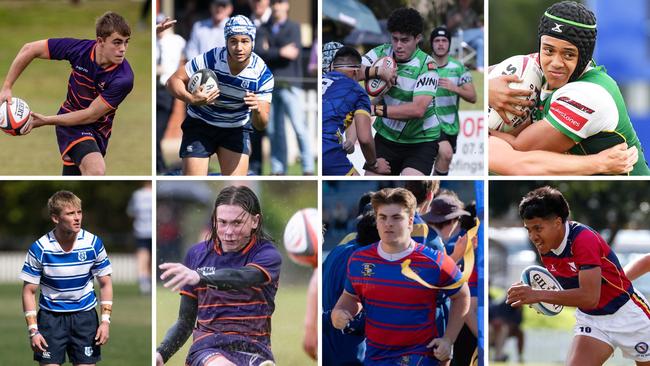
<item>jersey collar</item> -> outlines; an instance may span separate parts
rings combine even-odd
[[[559,247],[555,249],[551,249],[551,252],[558,256],[565,250],[568,241],[569,229],[569,222],[568,219],[565,223],[565,234],[562,242]]]

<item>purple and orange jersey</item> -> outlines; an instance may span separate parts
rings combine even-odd
[[[378,243],[362,248],[354,252],[349,260],[345,290],[351,294],[358,296],[367,314],[365,327],[367,339],[366,360],[369,362],[418,354],[431,356],[431,350],[425,347],[434,339],[443,335],[437,334],[435,323],[437,293],[442,292],[452,297],[460,288],[449,290],[430,289],[402,275],[401,270],[401,263],[408,259],[412,260],[410,266],[424,281],[434,286],[441,287],[448,286],[460,280],[461,274],[453,260],[444,253],[414,242],[415,248],[408,256],[396,261],[389,261],[381,257],[378,251]]]
[[[589,309],[579,308],[582,312],[592,315],[602,315],[613,314],[630,299],[650,317],[650,308],[635,292],[631,282],[626,276],[616,255],[601,236],[591,228],[578,222],[567,222],[565,238],[558,248],[540,257],[544,265],[560,283],[564,289],[579,288],[579,271],[597,267],[601,267],[601,288],[600,299],[596,308]]]
[[[120,64],[116,64],[104,69],[95,62],[95,55],[96,41],[67,38],[54,38],[46,40],[50,59],[57,60],[69,60],[72,69],[69,79],[67,96],[65,101],[59,109],[58,114],[63,114],[85,109],[98,97],[109,107],[110,111],[93,123],[74,126],[56,126],[56,131],[60,152],[65,165],[74,165],[66,155],[70,148],[83,140],[95,140],[102,154],[105,155],[112,128],[113,121],[117,107],[123,101],[133,88],[134,74],[126,59]]]
[[[281,256],[271,241],[258,241],[254,238],[240,252],[222,252],[219,246],[206,241],[195,245],[189,250],[184,263],[190,269],[208,269],[241,268],[245,266],[251,266],[260,270],[268,279],[262,286],[239,289],[221,290],[200,284],[195,286],[184,286],[181,291],[182,295],[198,299],[198,313],[196,326],[193,333],[193,343],[189,354],[194,354],[208,348],[219,349],[238,344],[249,344],[267,359],[272,359],[270,338],[271,328],[271,316],[275,308],[274,300],[278,287],[281,263]]]

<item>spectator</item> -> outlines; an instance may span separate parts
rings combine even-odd
[[[190,37],[185,50],[185,55],[186,59],[191,60],[196,56],[217,47],[225,47],[225,40],[224,29],[225,25],[233,11],[231,0],[212,0],[210,7],[210,11],[211,17],[194,23]]]
[[[447,14],[447,27],[455,36],[459,36],[465,42],[475,49],[477,57],[476,62],[478,72],[483,70],[484,61],[483,54],[484,33],[482,21],[478,14],[471,6],[473,0],[459,0],[458,5],[450,10]]]
[[[127,214],[134,219],[133,225],[134,231],[134,236],[137,242],[137,249],[136,254],[138,274],[139,287],[141,294],[147,294],[151,293],[151,259],[152,237],[152,192],[151,181],[145,181],[142,187],[134,192],[129,202],[127,209]]]
[[[270,0],[249,0],[249,5],[251,9],[251,13],[249,17],[258,28],[264,24],[265,24],[271,19],[272,11],[270,5]]]

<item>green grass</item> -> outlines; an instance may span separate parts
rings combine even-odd
[[[3,81],[11,63],[23,44],[36,40],[60,37],[95,39],[95,19],[108,10],[114,11],[125,17],[131,26],[132,33],[127,54],[127,59],[134,71],[135,83],[132,91],[118,108],[115,118],[106,158],[106,175],[151,175],[151,32],[149,28],[141,29],[137,24],[141,3],[124,0],[119,1],[83,1],[80,6],[71,6],[69,1],[3,1],[0,7],[0,32],[3,36],[0,57],[0,80]],[[18,137],[0,134],[0,155],[5,157],[0,168],[1,175],[60,175],[62,166],[53,126],[45,126],[35,130],[26,136]],[[26,100],[32,110],[47,115],[55,115],[66,96],[70,67],[68,61],[54,61],[35,59],[17,80],[12,90],[12,95]]]
[[[107,344],[102,347],[102,366],[149,365],[151,358],[151,297],[139,295],[137,285],[114,285],[114,303],[110,329],[110,338]],[[22,314],[21,295],[21,284],[1,284],[0,289],[0,323],[4,329],[0,335],[0,343],[4,349],[0,354],[0,365],[28,365],[33,364],[33,353],[29,345],[25,321]]]
[[[285,286],[281,284],[276,297],[276,308],[272,318],[272,349],[277,365],[316,365],[316,362],[311,360],[302,349],[303,325],[305,306],[306,286]],[[159,286],[157,290],[157,333],[156,340],[157,344],[161,341],[168,328],[176,321],[180,299],[180,295],[173,293],[167,289]],[[165,364],[171,366],[183,366],[191,342],[191,339]]]
[[[524,306],[523,311],[523,321],[522,325],[523,329],[550,329],[572,331],[575,324],[575,319],[574,315],[576,309],[572,307],[564,307],[561,313],[555,316],[547,316],[539,314],[533,309],[528,306]],[[506,290],[492,286],[489,290],[491,295],[495,298],[499,299],[505,297]]]

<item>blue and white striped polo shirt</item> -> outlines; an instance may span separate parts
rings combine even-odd
[[[259,99],[270,103],[274,84],[273,75],[262,59],[254,53],[251,54],[248,66],[235,76],[231,74],[227,59],[227,48],[218,47],[195,57],[185,65],[185,70],[189,78],[197,71],[204,69],[212,69],[217,75],[220,93],[214,104],[201,106],[187,105],[187,112],[189,116],[200,119],[211,125],[226,128],[235,128],[244,126],[249,123],[251,114],[243,99],[247,91],[257,94]]]
[[[66,312],[87,311],[97,306],[97,300],[93,286],[93,277],[98,276],[104,276],[112,273],[112,268],[102,241],[99,237],[82,229],[78,234],[77,239],[71,251],[65,252],[57,241],[53,231],[46,234],[31,245],[20,275],[20,279],[33,284],[40,284],[41,292],[39,303],[40,308],[56,312]]]

